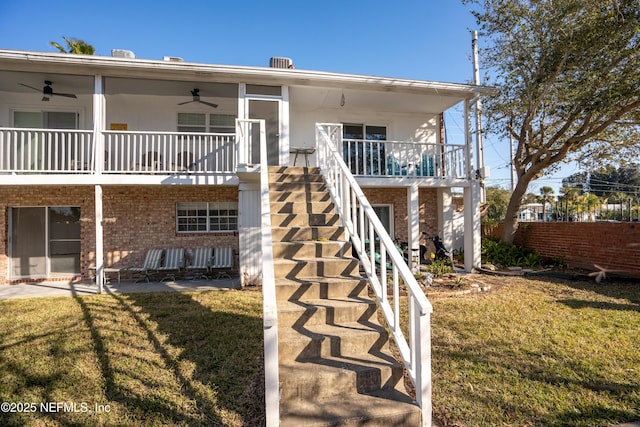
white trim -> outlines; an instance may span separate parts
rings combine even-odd
[[[267,67],[256,67],[204,64],[185,62],[171,62],[158,60],[119,58],[114,57],[78,55],[68,54],[0,49],[0,63],[12,64],[19,63],[27,70],[40,70],[48,65],[57,65],[57,73],[64,73],[73,68],[75,74],[91,73],[97,67],[101,67],[102,74],[121,77],[150,77],[158,74],[166,78],[182,78],[190,74],[196,77],[206,75],[218,81],[235,83],[239,80],[251,80],[251,84],[273,84],[275,79],[281,85],[309,85],[335,87],[358,87],[376,90],[428,94],[466,99],[471,99],[480,94],[494,94],[497,90],[493,87],[441,82],[362,75],[335,73],[295,69],[278,69]]]

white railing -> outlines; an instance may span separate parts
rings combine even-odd
[[[234,173],[235,169],[235,134],[230,134],[158,132],[105,131],[104,163],[103,168],[103,173],[159,173],[222,172]]]
[[[342,147],[342,124],[316,124],[316,140],[318,148],[318,163],[347,234],[351,240],[369,279],[387,323],[416,391],[416,400],[422,411],[422,426],[431,426],[432,409],[431,398],[431,360],[430,317],[432,306],[398,250],[363,193],[337,147]],[[401,324],[400,307],[401,289],[402,285],[407,292],[409,319],[408,329],[409,339],[404,336]],[[389,297],[387,288],[388,280],[392,283],[392,296]]]
[[[91,171],[93,160],[93,132],[86,130],[62,130],[40,129],[10,128],[0,128],[0,172],[25,173],[42,173],[46,172],[61,173],[86,173]]]
[[[267,427],[275,427],[279,425],[279,406],[280,394],[279,371],[278,338],[277,306],[273,260],[270,204],[265,120],[242,120],[238,119],[235,124],[238,137],[238,154],[237,164],[242,165],[250,163],[251,155],[251,149],[254,145],[255,138],[259,135],[259,144],[255,144],[259,149],[261,221],[262,269],[263,314],[264,348],[265,380],[265,414]]]
[[[465,178],[465,145],[376,140],[343,139],[341,144],[342,148],[342,155],[352,174],[360,176],[395,176],[418,177],[454,178]]]

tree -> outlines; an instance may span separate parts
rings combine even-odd
[[[487,131],[502,137],[513,137],[517,145],[513,161],[518,180],[508,204],[502,241],[512,244],[517,226],[517,215],[521,202],[531,181],[555,170],[560,164],[588,154],[600,158],[638,149],[640,114],[640,9],[636,0],[462,0],[464,4],[479,7],[472,11],[489,46],[480,53],[485,65],[496,76],[489,81],[499,89],[499,93],[484,102],[483,109],[488,119]]]
[[[510,191],[501,188],[499,187],[491,186],[486,188],[486,198],[488,206],[487,214],[487,218],[489,221],[498,222],[504,220],[504,217],[509,200],[510,195]]]
[[[63,36],[63,39],[68,47],[67,51],[63,46],[56,42],[52,41],[50,43],[53,47],[57,48],[60,52],[65,53],[77,54],[94,55],[95,51],[94,47],[83,40],[78,39],[74,38],[69,39]]]
[[[540,188],[540,197],[539,199],[543,205],[543,221],[547,221],[546,209],[547,203],[551,203],[554,199],[554,191],[552,187],[546,186],[544,186]]]

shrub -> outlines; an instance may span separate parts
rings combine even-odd
[[[427,265],[426,269],[428,273],[432,274],[435,278],[452,272],[453,270],[449,260],[434,260],[431,264]]]
[[[483,263],[490,263],[506,267],[518,266],[523,267],[533,268],[541,266],[542,262],[542,258],[540,254],[530,249],[513,245],[506,244],[494,238],[485,238],[482,242],[482,250],[481,254]]]

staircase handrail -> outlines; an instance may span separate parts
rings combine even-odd
[[[431,362],[430,315],[433,309],[431,304],[386,230],[346,164],[336,146],[342,139],[342,124],[318,123],[316,127],[316,135],[318,154],[318,163],[347,235],[351,240],[374,291],[384,316],[416,391],[416,400],[422,411],[422,426],[431,426],[432,407],[431,400]],[[400,327],[400,278],[404,281],[409,297],[409,342]],[[393,302],[389,301],[387,293],[387,263],[391,265],[393,289]],[[379,241],[379,259],[376,260],[376,241]],[[365,217],[370,225],[365,231]]]
[[[273,257],[269,187],[269,183],[265,121],[261,119],[236,119],[236,126],[239,146],[241,143],[245,149],[240,153],[247,153],[252,133],[249,128],[254,125],[259,125],[260,151],[260,164],[259,169],[261,217],[262,275],[263,310],[264,352],[265,387],[265,417],[266,427],[275,427],[279,425],[280,386],[279,379],[278,328],[277,305]]]

